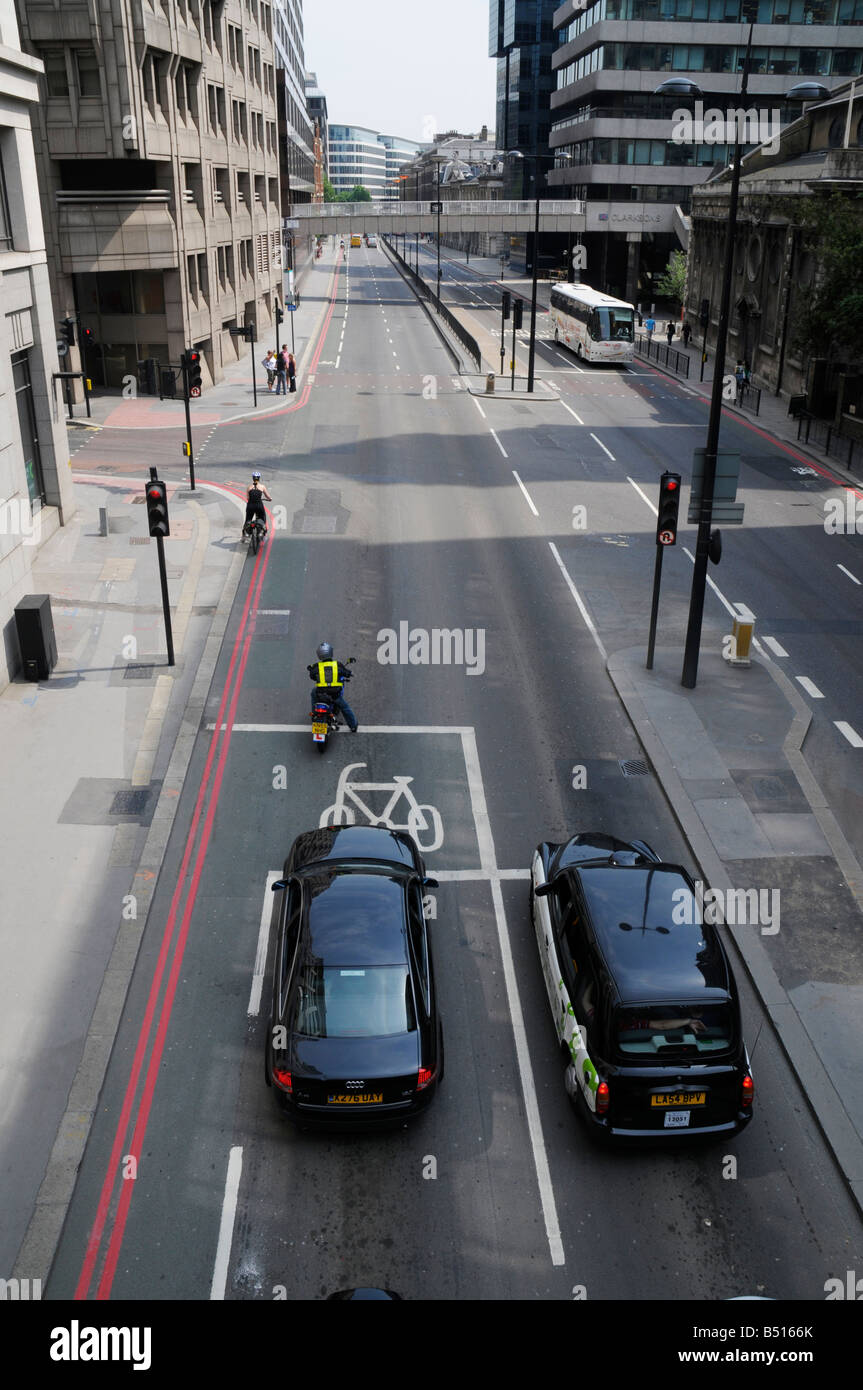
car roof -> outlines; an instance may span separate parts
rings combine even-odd
[[[324,966],[347,966],[407,964],[404,879],[382,872],[333,866],[320,875],[304,876],[303,886],[307,901],[306,917],[311,953],[321,958]]]
[[[727,962],[714,926],[700,921],[690,882],[680,867],[662,864],[646,866],[594,866],[577,871],[595,937],[623,1002],[726,999],[732,983]]]

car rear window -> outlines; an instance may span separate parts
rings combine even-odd
[[[404,1034],[415,1030],[417,1026],[409,974],[404,965],[370,966],[366,964],[353,966],[324,966],[319,957],[307,956],[299,974],[296,1031],[308,1037],[377,1037]]]
[[[733,1022],[730,1004],[682,1004],[618,1007],[615,1018],[615,1032],[617,1047],[621,1053],[646,1059],[674,1058],[678,1056],[707,1054],[729,1050],[733,1040]]]

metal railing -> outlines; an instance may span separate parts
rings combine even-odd
[[[827,455],[836,459],[850,471],[863,471],[863,441],[848,436],[831,424],[814,416],[804,409],[798,413],[798,441],[805,443],[811,442],[824,451]]]
[[[477,372],[481,371],[481,356],[479,347],[475,339],[423,279],[413,269],[394,247],[387,236],[382,239],[404,273],[415,288],[436,310],[473,363]]]
[[[352,219],[379,215],[412,217],[429,215],[431,201],[438,201],[433,193],[429,198],[420,201],[378,200],[352,203],[294,204],[289,217],[316,220],[322,219],[348,222]],[[470,199],[452,200],[442,196],[442,215],[513,216],[535,215],[535,200],[478,200]],[[585,209],[584,200],[561,200],[541,199],[540,213],[553,216],[583,216]]]
[[[688,378],[690,367],[690,359],[687,353],[681,353],[656,337],[649,337],[645,334],[636,334],[635,345],[635,354],[649,360],[653,360],[679,375]]]
[[[760,410],[761,394],[761,389],[750,384],[746,384],[738,392],[734,403],[741,409],[751,411],[754,415],[758,416]]]

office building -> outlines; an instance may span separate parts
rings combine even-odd
[[[489,0],[489,55],[497,60],[496,121],[496,144],[501,151],[519,151],[524,159],[508,161],[505,172],[505,198],[534,198],[538,192],[545,197],[546,179],[552,164],[549,148],[550,100],[553,88],[552,61],[554,46],[553,19],[558,0]]]
[[[329,123],[328,135],[328,155],[329,177],[336,193],[348,192],[357,185],[367,188],[373,200],[399,199],[399,186],[396,181],[398,170],[403,162],[421,149],[419,143],[385,135],[364,127]]]

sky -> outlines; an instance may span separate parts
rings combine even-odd
[[[315,72],[328,103],[328,118],[333,123],[362,125],[387,134],[418,141],[430,140],[436,132],[455,129],[462,133],[478,133],[483,124],[488,124],[490,136],[494,137],[496,61],[488,56],[489,0],[339,0],[303,0],[305,68]]]

